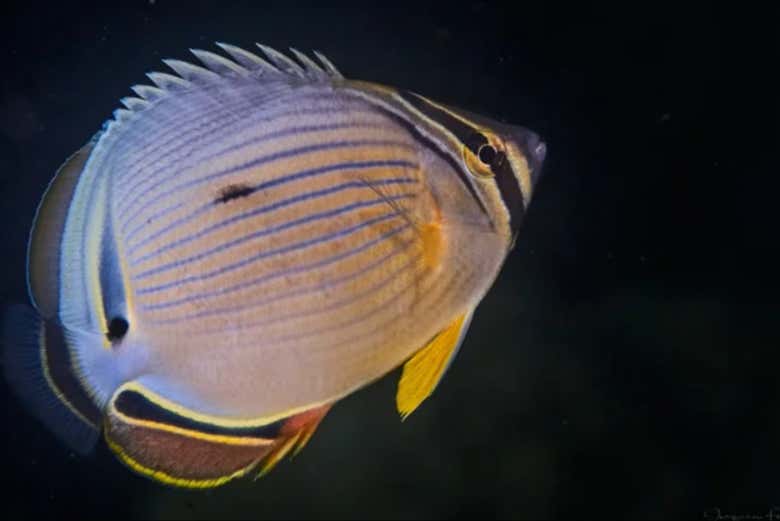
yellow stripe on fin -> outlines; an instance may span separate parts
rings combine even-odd
[[[427,397],[431,395],[454,358],[464,338],[472,317],[473,311],[461,316],[453,322],[410,359],[404,365],[396,396],[396,406],[403,419],[413,412]]]
[[[244,430],[230,430],[192,421],[160,406],[147,399],[140,390],[130,389],[126,383],[117,390],[106,408],[104,422],[104,436],[109,447],[113,450],[120,460],[136,472],[165,484],[189,488],[207,488],[219,486],[231,480],[245,475],[274,449],[277,442],[276,427],[272,426],[266,429]]]
[[[296,444],[301,434],[300,432],[282,441],[271,453],[266,456],[260,465],[260,471],[255,478],[258,479],[269,473],[284,457]]]

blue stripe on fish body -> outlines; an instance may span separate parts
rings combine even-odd
[[[270,163],[284,159],[292,158],[299,155],[343,148],[352,148],[373,146],[382,147],[410,147],[408,143],[397,141],[363,140],[361,141],[340,141],[309,145],[288,150],[284,150],[250,160],[229,168],[187,181],[171,188],[157,193],[145,201],[141,206],[137,208],[135,213],[127,218],[126,225],[136,219],[149,207],[171,195],[203,184],[210,183],[217,179]],[[151,190],[140,193],[139,198],[148,194]]]
[[[182,161],[174,152],[170,152],[168,159],[145,176],[142,172],[136,172],[127,176],[133,179],[134,183],[127,185],[125,199],[120,207],[119,218],[124,219],[127,211],[147,193],[157,188],[173,178],[182,174],[195,164],[191,161]],[[199,163],[216,159],[243,148],[268,142],[278,138],[301,134],[349,128],[360,128],[362,124],[369,127],[370,122],[347,122],[338,124],[302,125],[290,127],[242,140],[241,142],[227,146],[205,156],[196,156]],[[137,193],[139,188],[153,180],[159,176],[163,177],[142,193]],[[331,108],[327,110],[308,111],[307,114],[325,115],[333,112]],[[234,130],[239,131],[251,129],[257,122],[245,124],[242,128]],[[298,112],[292,112],[288,109],[278,114],[279,117],[288,116]],[[189,159],[194,150],[187,149],[183,158]],[[125,172],[133,172],[133,166],[125,166]],[[363,114],[376,115],[372,112],[364,112]]]
[[[270,303],[306,295],[328,288],[332,289],[355,280],[371,271],[384,266],[387,262],[404,253],[414,242],[408,239],[386,254],[369,264],[349,274],[312,285],[301,287],[296,290],[274,295],[258,300],[248,302],[240,306],[217,307],[191,314],[171,318],[167,317],[161,320],[151,319],[155,323],[171,324],[219,315],[224,315],[255,308]]]
[[[385,198],[377,198],[370,200],[353,203],[334,209],[313,214],[268,228],[256,231],[247,235],[241,236],[205,251],[199,252],[191,256],[158,266],[135,274],[135,280],[142,280],[147,277],[195,262],[238,245],[275,233],[320,220],[327,219],[362,208],[387,204],[388,201],[397,201],[408,198],[413,197],[413,194],[404,194]]]
[[[143,309],[150,311],[189,304],[195,301],[203,301],[209,298],[226,295],[243,289],[254,288],[271,280],[290,276],[294,274],[315,270],[338,262],[366,251],[376,246],[382,242],[393,238],[410,228],[410,224],[404,224],[393,229],[354,248],[312,263],[308,263],[279,271],[265,274],[238,284],[231,285],[207,292],[196,293],[183,298],[172,300],[150,305],[142,305]]]
[[[233,216],[202,229],[196,233],[174,240],[155,250],[130,261],[132,266],[136,266],[164,252],[200,238],[214,231],[257,215],[268,212],[297,203],[336,193],[344,190],[356,188],[365,188],[365,183],[358,181],[349,181],[324,189],[305,193],[282,200],[266,206],[262,206]],[[190,221],[203,213],[212,209],[213,203],[207,203],[194,212],[149,236],[147,242],[158,238],[166,232],[174,229],[179,225]],[[396,178],[372,180],[372,184],[380,186],[395,184],[416,183],[417,179],[403,178]],[[140,243],[130,250],[130,254],[145,244],[144,243]],[[253,186],[252,192],[258,191]]]
[[[251,187],[253,192],[264,190],[287,183],[321,175],[338,172],[377,168],[390,169],[417,169],[417,164],[402,160],[381,160],[377,161],[351,162],[328,165],[287,174],[277,178],[257,184]],[[169,232],[209,211],[214,209],[213,200],[204,203],[190,214],[176,220],[146,237],[137,243],[130,243],[131,235],[126,235],[129,245],[128,251],[131,256],[140,248]],[[322,195],[328,195],[337,191],[336,186],[329,189],[311,192],[312,196],[306,193],[297,196],[246,212],[240,216],[233,217],[224,221],[225,225],[234,223],[242,219],[254,216],[281,208],[287,205],[309,200]],[[216,229],[221,227],[221,223],[213,224],[210,229]],[[347,183],[342,183],[341,187],[348,188]],[[377,181],[382,183],[381,179]]]
[[[326,242],[339,239],[387,220],[400,217],[397,212],[390,212],[358,224],[340,230],[336,232],[305,240],[273,250],[268,250],[209,272],[202,273],[155,286],[141,287],[137,290],[138,294],[154,293],[194,282],[212,278],[239,269],[259,260],[275,255],[280,255],[295,250],[306,248]],[[137,277],[141,279],[146,277]]]

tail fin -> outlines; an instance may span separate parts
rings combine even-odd
[[[68,342],[61,327],[55,321],[43,320],[33,309],[23,305],[13,305],[5,311],[2,326],[3,360],[5,377],[14,392],[38,419],[42,422],[61,440],[78,453],[85,454],[93,448],[98,439],[101,414],[82,386],[73,366]]]

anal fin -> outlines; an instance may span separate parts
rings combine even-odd
[[[416,410],[425,399],[432,394],[454,358],[464,338],[469,326],[473,311],[459,317],[437,335],[411,358],[404,365],[396,396],[396,406],[403,419]]]
[[[296,415],[286,420],[280,431],[281,439],[270,453],[266,455],[259,465],[260,471],[257,476],[257,479],[265,475],[273,469],[286,455],[292,451],[292,457],[298,454],[308,442],[324,417],[330,409],[330,405],[326,405]]]
[[[126,465],[137,472],[165,484],[189,488],[208,488],[222,485],[236,478],[253,474],[259,469],[260,476],[266,474],[291,450],[299,450],[328,411],[330,405],[318,407],[271,422],[265,422],[261,419],[229,422],[226,426],[223,420],[208,418],[163,399],[140,383],[135,381],[126,383],[117,390],[108,406],[104,428],[107,444]]]

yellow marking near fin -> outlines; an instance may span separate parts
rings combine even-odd
[[[263,460],[260,465],[260,470],[255,479],[258,479],[264,476],[272,470],[296,444],[302,433],[303,432],[299,432],[286,439],[276,448],[271,451]]]
[[[413,412],[433,391],[442,377],[459,346],[469,325],[471,313],[467,313],[458,318],[436,336],[432,341],[419,351],[404,365],[396,396],[396,406],[403,419]]]
[[[419,229],[419,234],[423,243],[423,257],[425,264],[428,269],[434,269],[439,266],[443,245],[443,238],[440,221],[436,220],[422,225]]]
[[[308,442],[329,410],[330,404],[313,409],[290,418],[282,428],[281,433],[282,438],[278,446],[265,455],[259,464],[260,470],[255,479],[261,478],[273,469],[287,454],[291,452],[291,458],[296,456]]]
[[[148,467],[140,463],[129,455],[122,447],[111,439],[106,431],[104,437],[109,447],[120,459],[125,464],[133,470],[145,476],[167,485],[196,489],[202,489],[218,487],[236,478],[244,476],[254,465],[254,463],[225,476],[200,480],[194,479],[179,478],[171,475],[161,470]]]
[[[313,435],[319,425],[319,421],[306,428],[302,431],[300,436],[295,446],[291,455],[291,458],[295,457],[307,444]]]
[[[410,210],[405,208],[397,201],[393,200],[378,187],[362,176],[358,176],[358,179],[371,189],[405,220],[416,233],[422,243],[423,261],[428,270],[438,268],[444,246],[444,239],[442,227],[442,216],[440,206],[433,204],[433,215],[424,222]]]

